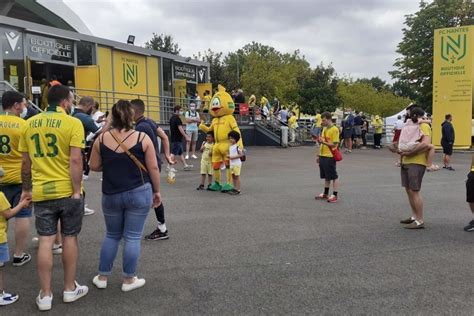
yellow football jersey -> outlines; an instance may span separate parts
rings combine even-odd
[[[32,163],[33,202],[57,199],[71,196],[73,192],[72,182],[69,169],[70,147],[84,148],[85,144],[84,135],[84,129],[80,120],[66,114],[62,108],[58,107],[55,110],[50,108],[45,112],[32,117],[27,121],[20,140],[19,150],[22,152],[28,152]]]
[[[11,113],[0,114],[0,166],[4,168],[5,175],[2,180],[2,184],[21,184],[21,174],[22,154],[18,149],[19,141],[21,136],[21,132],[26,124],[25,120]]]

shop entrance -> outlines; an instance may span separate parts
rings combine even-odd
[[[29,86],[27,90],[27,94],[32,101],[38,106],[43,109],[47,106],[47,98],[48,84],[51,80],[55,79],[64,85],[74,86],[74,66],[63,65],[37,61],[29,61],[29,68],[30,78],[27,82]]]

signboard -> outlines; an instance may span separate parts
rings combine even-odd
[[[197,77],[196,74],[196,68],[195,66],[179,63],[175,63],[173,64],[174,74],[174,79],[183,79],[189,81],[193,81],[195,82]]]
[[[113,51],[113,61],[114,85],[115,91],[119,92],[141,94],[147,94],[146,65],[146,61],[144,56],[120,51]],[[125,96],[120,96],[120,98],[125,98]]]
[[[37,59],[47,61],[60,61],[74,64],[74,42],[70,40],[56,38],[52,38],[31,34],[26,34],[26,49],[27,55],[33,59]]]
[[[474,74],[473,70],[474,52],[474,27],[468,26],[464,27],[460,27],[435,30],[434,47],[434,51],[433,106],[433,144],[439,146],[441,138],[441,125],[444,120],[446,114],[453,114],[453,124],[455,131],[455,148],[469,148],[471,145],[471,132],[473,100],[473,84]]]
[[[9,29],[0,29],[0,36],[2,43],[3,53],[3,59],[7,60],[11,60],[24,59],[23,48],[22,33],[18,31]]]
[[[207,81],[207,68],[205,67],[199,67],[198,70],[198,83],[206,83]]]

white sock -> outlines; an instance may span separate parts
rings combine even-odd
[[[164,224],[160,224],[159,222],[158,227],[158,228],[162,233],[163,231],[163,233],[167,231],[166,224],[162,223]]]

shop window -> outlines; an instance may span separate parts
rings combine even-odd
[[[86,42],[78,42],[77,45],[77,57],[78,65],[93,65],[94,45],[94,44]]]
[[[172,90],[172,61],[168,59],[163,59],[163,90],[166,91],[171,92]]]

